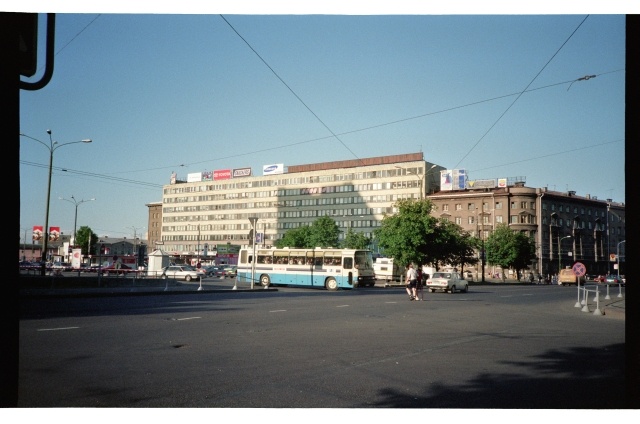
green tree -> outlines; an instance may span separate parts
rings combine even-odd
[[[423,264],[434,263],[437,256],[437,249],[434,244],[437,237],[436,229],[438,220],[431,215],[433,206],[429,198],[418,201],[412,200],[399,200],[394,205],[399,211],[394,214],[385,214],[379,228],[374,231],[375,236],[386,255],[393,257],[400,266],[405,266],[410,263]]]
[[[335,220],[328,216],[324,216],[315,220],[310,227],[310,234],[305,247],[310,248],[320,247],[324,248],[331,247],[340,247],[339,238],[340,230]]]
[[[307,240],[309,239],[311,228],[308,226],[301,227],[289,230],[284,234],[282,238],[275,241],[274,244],[277,248],[289,247],[294,248],[302,248],[308,246]]]
[[[371,238],[367,237],[361,232],[355,232],[352,228],[348,228],[345,238],[343,242],[343,247],[351,249],[367,249],[371,242]]]
[[[336,222],[331,218],[326,216],[317,219],[309,226],[305,226],[287,231],[281,239],[277,240],[274,244],[277,248],[288,247],[294,248],[339,247],[339,237],[340,231]]]
[[[87,226],[81,226],[76,232],[76,245],[80,247],[83,255],[95,254],[95,245],[98,240],[98,236]]]
[[[517,271],[519,276],[519,271],[529,265],[531,260],[535,258],[535,244],[531,239],[521,232],[514,232],[505,224],[499,224],[494,231],[485,242],[485,249],[487,262],[492,265],[498,265],[502,268],[503,272],[502,278],[505,279],[504,270],[508,268],[513,268]]]

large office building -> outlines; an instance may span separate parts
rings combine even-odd
[[[435,206],[434,214],[458,224],[467,231],[484,239],[501,223],[507,224],[515,231],[523,231],[535,240],[538,259],[530,265],[532,270],[544,274],[552,274],[576,261],[584,262],[589,273],[613,272],[613,267],[624,255],[614,256],[619,251],[624,252],[624,206],[609,199],[602,201],[588,195],[580,196],[573,192],[565,193],[526,187],[522,177],[470,180],[464,169],[453,170],[425,161],[422,152],[418,153],[290,166],[282,164],[264,165],[261,175],[254,175],[251,168],[224,169],[187,175],[186,180],[172,174],[171,183],[163,187],[162,203],[149,203],[149,247],[157,246],[180,261],[191,262],[198,260],[232,263],[240,246],[251,244],[250,234],[254,220],[257,244],[269,246],[291,229],[310,224],[321,216],[332,216],[345,235],[349,227],[371,238],[386,214],[395,213],[394,203],[401,199],[431,199]]]

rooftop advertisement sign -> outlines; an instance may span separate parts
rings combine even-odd
[[[271,165],[264,165],[263,168],[263,175],[283,174],[284,172],[284,164],[273,164]]]
[[[231,179],[231,170],[229,169],[225,169],[221,170],[217,170],[213,171],[213,179],[217,181],[218,180],[226,180]]]

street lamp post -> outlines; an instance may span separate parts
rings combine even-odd
[[[251,289],[254,290],[255,272],[255,265],[256,259],[255,252],[256,246],[255,242],[256,236],[256,231],[257,227],[256,224],[259,218],[255,217],[249,217],[250,223],[251,221],[252,231],[251,230],[252,238],[253,254],[252,258],[251,281]],[[237,276],[236,279],[237,281]]]
[[[617,244],[617,251],[616,255],[617,265],[617,272],[618,282],[620,285],[620,262],[619,258],[620,256],[619,252],[620,246],[621,244],[626,242],[626,240],[623,240]]]
[[[572,238],[572,236],[565,236],[567,237],[559,238],[558,245],[558,274],[560,273],[561,267],[561,244],[562,240],[570,238]]]
[[[45,130],[49,136],[49,145],[42,141],[22,133],[19,135],[38,142],[46,147],[49,151],[48,183],[46,201],[45,219],[43,244],[41,270],[41,276],[46,275],[46,261],[48,253],[48,248],[49,230],[48,226],[51,186],[52,175],[53,155],[54,151],[63,146],[78,143],[91,143],[92,139],[87,139],[59,144],[53,141],[51,135],[52,133],[50,129]]]
[[[138,227],[133,226],[129,227],[125,227],[131,229],[134,231],[134,245],[133,254],[135,262],[135,268],[137,271],[139,264],[139,258],[137,255],[137,235],[136,231],[140,229],[144,229],[146,227]]]
[[[72,194],[71,199],[72,200],[61,197],[59,197],[59,200],[62,200],[67,201],[74,204],[75,208],[74,224],[73,239],[73,246],[77,245],[76,244],[77,234],[77,220],[78,206],[83,203],[96,200],[93,198],[86,200],[79,200],[81,201],[76,200],[74,196]]]

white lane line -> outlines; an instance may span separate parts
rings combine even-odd
[[[64,327],[60,328],[55,328],[39,329],[36,331],[55,331],[64,330],[77,329],[80,327]]]
[[[350,305],[337,305],[336,307],[340,308],[344,307],[348,307]]]
[[[286,310],[271,310],[273,311],[268,311],[272,313],[277,312],[286,312]]]
[[[199,319],[202,317],[189,317],[187,318],[181,318],[177,319],[178,321],[185,320]]]

